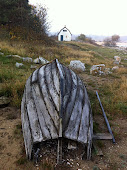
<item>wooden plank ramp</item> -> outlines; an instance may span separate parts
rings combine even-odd
[[[95,133],[97,134],[93,134],[93,140],[112,140],[112,135],[109,133]]]

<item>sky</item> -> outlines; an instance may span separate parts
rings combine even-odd
[[[80,33],[87,35],[99,35],[110,36],[116,34],[121,35],[119,36],[126,35],[127,35],[127,0],[29,0],[29,3],[36,6],[37,4],[41,4],[47,8],[48,16],[48,20],[50,23],[50,32],[59,32],[66,24],[66,27],[70,30],[72,34],[82,34]]]

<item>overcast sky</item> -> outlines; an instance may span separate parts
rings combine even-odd
[[[66,27],[70,30],[72,34],[78,34],[82,33],[86,35],[104,35],[109,36],[115,34],[123,35],[127,35],[127,0],[29,0],[29,3],[32,4],[36,5],[37,3],[40,4],[45,5],[48,9],[49,22],[51,22],[51,26],[50,31],[53,32],[57,32],[66,25]]]

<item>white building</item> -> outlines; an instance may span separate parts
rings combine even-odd
[[[66,28],[66,26],[63,28],[62,28],[58,34],[58,41],[71,41],[72,34],[71,34],[70,30]]]

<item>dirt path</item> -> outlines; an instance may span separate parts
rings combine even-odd
[[[15,163],[20,156],[20,151],[21,153],[20,146],[20,140],[16,139],[15,136],[14,132],[15,134],[16,125],[19,125],[20,123],[19,112],[20,111],[14,108],[7,107],[7,108],[0,109],[0,169],[3,170],[12,169],[16,169],[16,165]]]

